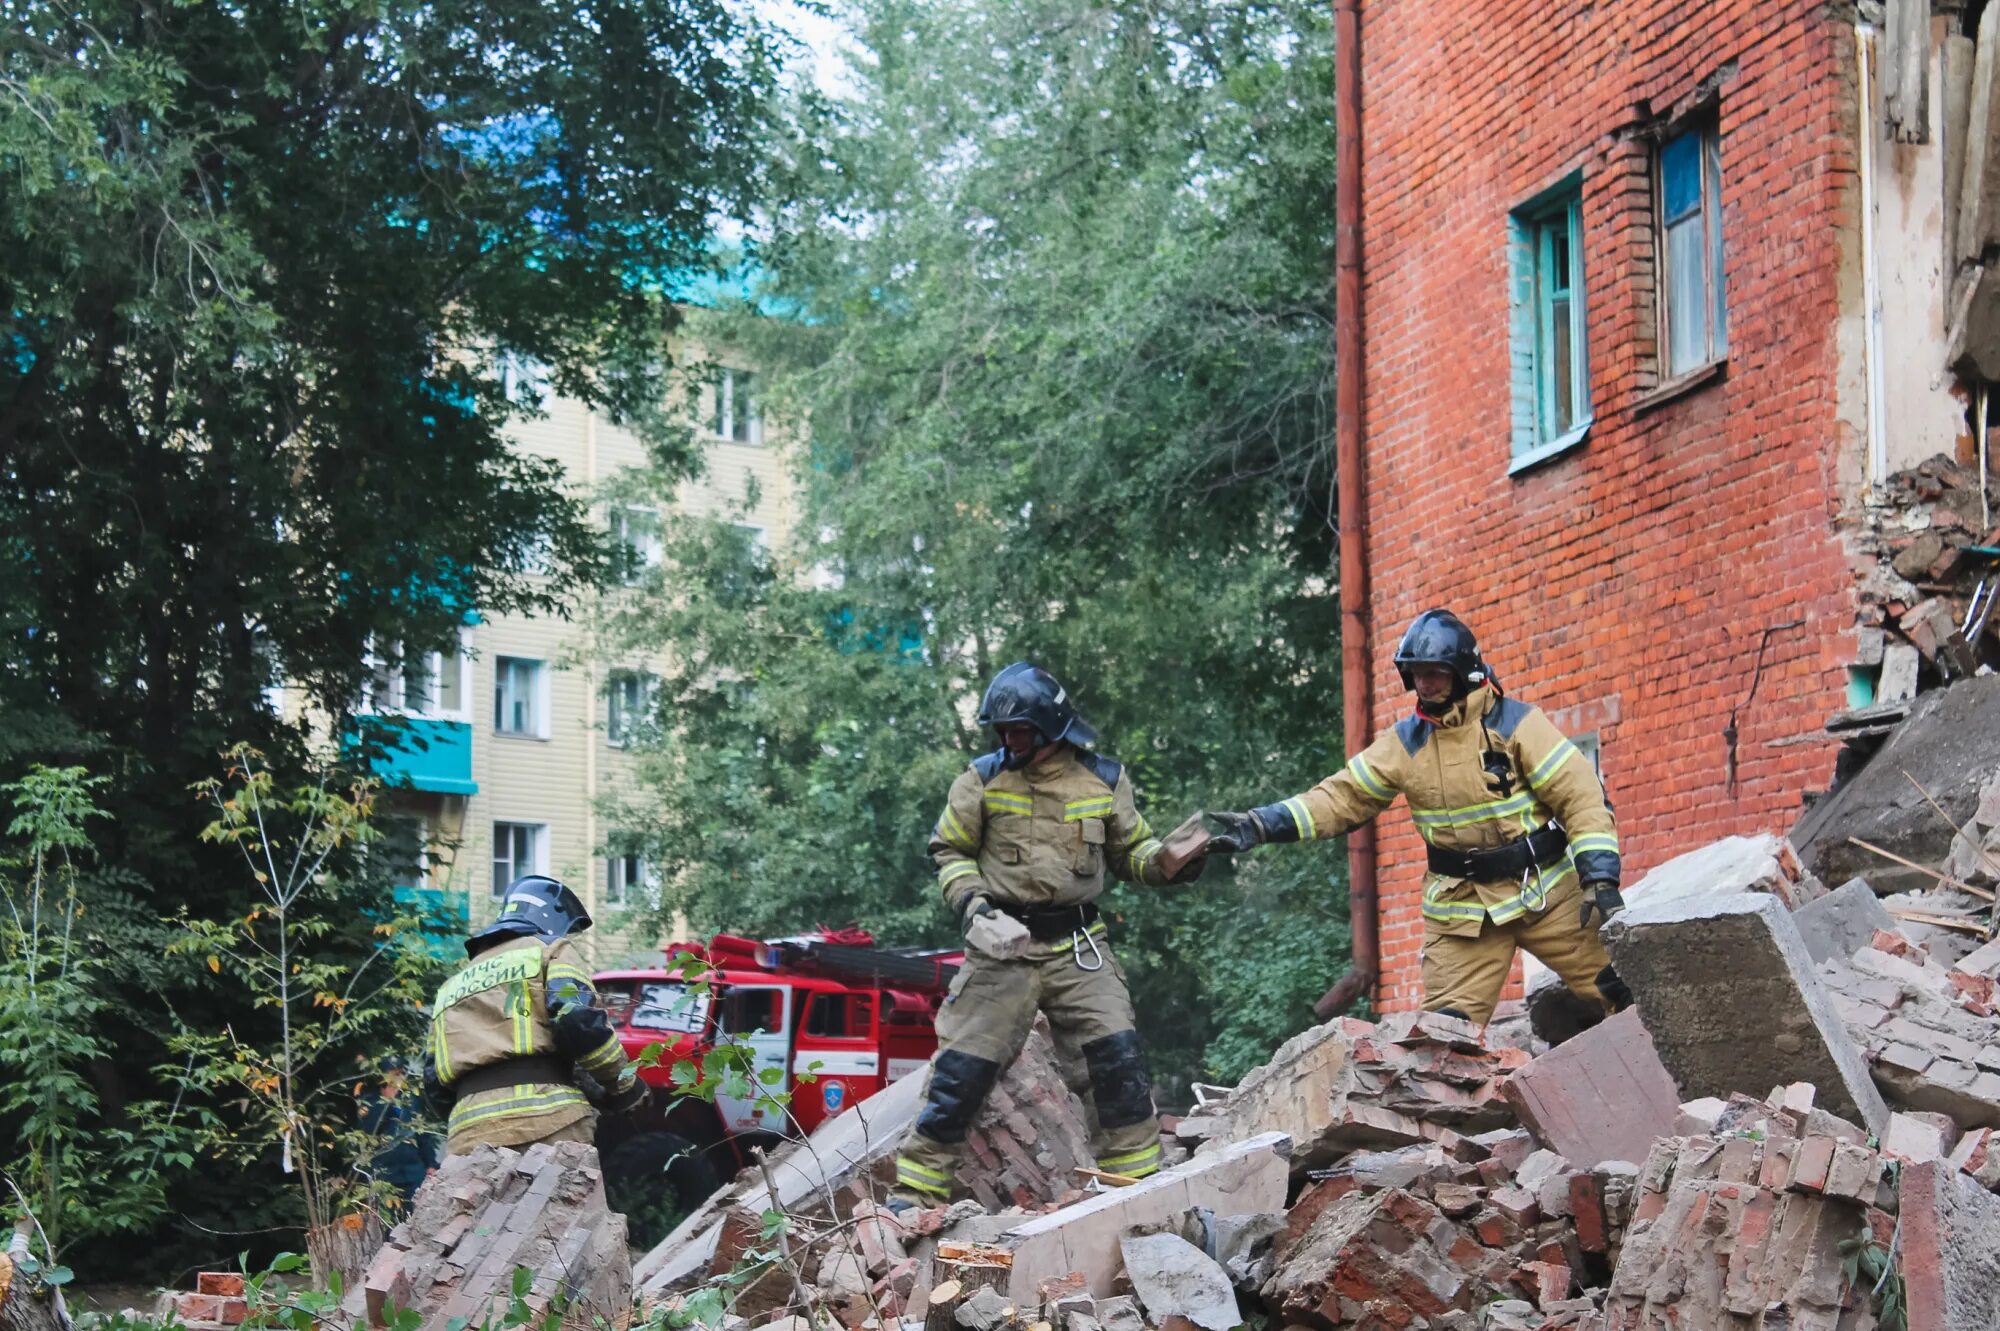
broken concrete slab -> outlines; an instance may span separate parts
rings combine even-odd
[[[1833,957],[1845,958],[1869,944],[1877,930],[1894,931],[1896,922],[1882,905],[1872,884],[1865,878],[1855,877],[1821,898],[1807,903],[1793,912],[1793,920],[1814,962]]]
[[[538,1325],[545,1313],[586,1322],[627,1316],[632,1304],[632,1277],[624,1217],[607,1207],[596,1148],[583,1143],[540,1144],[517,1150],[483,1145],[465,1155],[450,1155],[414,1197],[408,1218],[394,1229],[371,1262],[364,1280],[350,1291],[342,1307],[352,1325],[390,1326],[396,1309],[419,1312],[424,1331],[500,1320],[512,1302],[517,1268],[532,1273],[524,1301]]]
[[[1671,1135],[1681,1111],[1679,1090],[1659,1057],[1637,1011],[1629,1009],[1587,1030],[1514,1072],[1502,1090],[1525,1126],[1543,1143],[1582,1167],[1613,1159],[1641,1160],[1655,1138]]]
[[[1129,1234],[1119,1240],[1119,1250],[1134,1292],[1154,1326],[1164,1325],[1168,1317],[1181,1317],[1204,1331],[1231,1331],[1242,1324],[1234,1288],[1222,1266],[1184,1238],[1172,1233]]]
[[[1984,779],[2000,765],[2000,675],[1968,679],[1917,695],[1909,715],[1862,770],[1813,805],[1790,836],[1806,869],[1830,883],[1865,874],[1880,892],[1891,893],[1927,886],[1933,880],[1854,846],[1849,839],[1857,837],[1924,866],[1943,862],[1954,834],[1923,796],[1927,791],[1960,826],[1973,814]]]
[[[1636,996],[1638,1009],[1660,1059],[1685,1097],[1759,1094],[1777,1082],[1808,1081],[1819,1087],[1825,1108],[1880,1132],[1889,1113],[1829,994],[1819,984],[1810,958],[1788,911],[1775,897],[1744,893],[1632,905],[1601,930],[1620,974]]]
[[[1629,905],[1650,907],[1681,900],[1744,892],[1765,893],[1780,897],[1789,905],[1797,905],[1803,874],[1798,859],[1783,837],[1770,834],[1726,837],[1662,863],[1622,893]]]
[[[1944,1161],[1924,1161],[1904,1168],[1899,1188],[1904,1250],[1902,1265],[1909,1327],[1967,1328],[2000,1326],[2000,1198]]]
[[[1290,1178],[1290,1138],[1282,1133],[1267,1133],[1203,1154],[1133,1185],[1107,1190],[1057,1211],[1025,1221],[1006,1233],[1002,1241],[1013,1250],[1013,1265],[1007,1288],[1017,1302],[1031,1298],[1042,1281],[1081,1271],[1094,1298],[1110,1298],[1118,1273],[1118,1239],[1128,1230],[1142,1226],[1171,1225],[1198,1206],[1222,1215],[1282,1210]]]

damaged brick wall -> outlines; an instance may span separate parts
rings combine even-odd
[[[1856,608],[1852,572],[1833,527],[1841,453],[1860,446],[1839,416],[1837,321],[1856,299],[1853,30],[1819,3],[1716,0],[1692,23],[1685,5],[1653,0],[1615,6],[1499,0],[1476,9],[1385,0],[1361,6],[1366,463],[1377,727],[1394,722],[1406,701],[1389,659],[1401,628],[1424,607],[1447,603],[1470,618],[1511,694],[1594,717],[1632,872],[1725,833],[1783,829],[1797,812],[1801,791],[1828,784],[1832,746],[1769,742],[1815,732],[1842,703]],[[1511,478],[1509,212],[1579,172],[1593,426],[1580,448]],[[1713,380],[1658,401],[1650,131],[1712,94],[1719,129],[1729,345],[1727,365]],[[1399,810],[1380,842],[1384,1010],[1419,1002],[1421,844]],[[1765,627],[1797,622],[1769,637],[1754,703],[1741,711],[1732,785],[1722,730],[1750,691]]]

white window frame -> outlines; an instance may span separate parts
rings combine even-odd
[[[388,698],[377,697],[376,684],[383,661],[372,640],[365,657],[366,672],[359,711],[365,714],[406,716],[428,719],[463,722],[470,721],[469,703],[473,686],[467,634],[460,629],[458,648],[454,655],[458,677],[459,708],[447,709],[436,705],[434,697],[418,708],[409,705],[410,671],[398,644],[394,653],[403,663],[392,673]],[[423,654],[426,677],[435,684],[443,677],[444,653],[433,651]]]
[[[626,578],[628,584],[639,580],[645,572],[658,566],[663,556],[663,520],[660,511],[651,505],[613,505],[607,517],[607,526],[613,540],[632,552],[636,557],[632,568]],[[635,531],[634,518],[641,519]]]
[[[625,854],[607,853],[605,857],[605,875],[603,883],[603,902],[608,908],[625,909],[633,905],[635,894],[646,895],[655,887],[657,881],[649,858],[642,851]],[[636,865],[636,877],[629,871]],[[646,901],[650,904],[652,899],[649,894]]]
[[[639,695],[636,704],[636,713],[642,719],[649,713],[659,682],[658,677],[647,671],[636,669],[619,669],[612,672],[606,686],[606,739],[611,748],[625,748],[632,738],[630,719],[624,727],[619,724],[621,713],[619,690],[628,684],[637,683]]]
[[[713,410],[709,416],[710,434],[718,440],[758,447],[763,443],[761,407],[756,387],[756,372],[729,367],[722,367],[717,370],[712,388],[714,395]],[[736,436],[736,388],[739,375],[749,382],[747,415],[742,438]]]
[[[524,875],[549,873],[549,823],[511,819],[494,819],[490,826],[489,869],[492,879],[490,894],[495,901],[503,897],[509,884]],[[503,880],[497,870],[501,861],[498,850],[503,829],[513,830],[524,829],[530,833],[529,864],[523,865],[515,860],[512,853],[514,848],[510,843],[508,861],[511,873]]]
[[[494,708],[493,729],[496,736],[514,739],[532,739],[545,740],[550,737],[550,670],[547,660],[520,656],[495,654],[494,665],[493,704]],[[530,705],[533,710],[531,729],[508,729],[501,726],[502,686],[506,664],[512,662],[524,663],[533,667],[534,695]]]

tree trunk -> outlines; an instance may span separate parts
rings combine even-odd
[[[371,1212],[341,1216],[331,1223],[309,1231],[307,1240],[316,1286],[326,1288],[331,1273],[339,1271],[345,1290],[360,1287],[368,1266],[384,1240],[384,1230],[379,1215]]]
[[[954,1319],[955,1310],[979,1289],[994,1288],[1004,1293],[1011,1273],[1011,1265],[977,1259],[961,1260],[939,1256],[933,1259],[929,1301],[925,1314],[925,1331],[962,1331]],[[959,1288],[946,1299],[940,1301],[938,1294],[948,1282],[956,1282]]]

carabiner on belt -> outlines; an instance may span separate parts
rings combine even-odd
[[[1520,889],[1520,896],[1524,906],[1530,913],[1538,913],[1545,908],[1549,893],[1539,864],[1531,862],[1523,871]],[[1534,883],[1534,890],[1531,895],[1529,885],[1531,877]]]
[[[1073,957],[1078,968],[1087,972],[1093,972],[1103,969],[1104,958],[1088,925],[1073,931],[1072,937]],[[1087,944],[1094,962],[1086,964],[1084,948]]]

